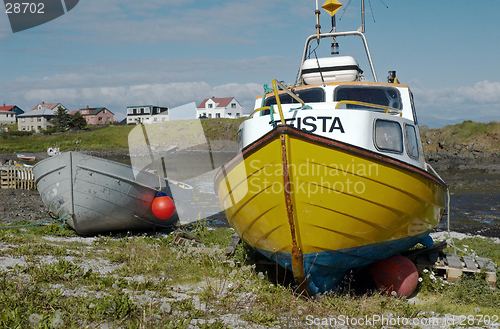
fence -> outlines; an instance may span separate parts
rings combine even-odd
[[[27,167],[15,166],[9,165],[11,166],[0,166],[0,183],[1,189],[20,189],[35,190],[36,188],[32,167]]]

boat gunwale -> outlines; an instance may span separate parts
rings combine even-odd
[[[287,134],[324,145],[345,151],[390,165],[415,173],[434,182],[445,190],[449,189],[444,181],[421,168],[415,166],[411,164],[390,157],[386,155],[374,152],[354,145],[314,134],[286,125],[280,125],[275,128],[264,135],[260,138],[243,149],[219,169],[214,179],[216,192],[218,192],[218,187],[223,173],[229,171],[232,166],[240,159],[250,155],[272,140],[276,136],[282,134]]]

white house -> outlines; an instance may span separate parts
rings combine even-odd
[[[7,111],[1,111],[0,109],[0,125],[13,124],[17,123],[16,122],[16,114],[15,112]]]
[[[243,108],[234,97],[218,98],[213,97],[209,99],[205,99],[197,108],[196,114],[198,118],[239,118],[243,116]]]
[[[169,121],[169,109],[165,107],[154,106],[150,105],[144,105],[140,106],[127,106],[127,124],[136,123],[134,124],[143,123],[153,123],[160,122]]]

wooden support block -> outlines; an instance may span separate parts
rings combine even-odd
[[[446,277],[447,281],[452,282],[456,281],[462,274],[463,272],[462,270],[453,268],[448,268],[446,271]]]
[[[486,276],[485,280],[492,286],[494,287],[496,282],[496,272],[486,272]]]

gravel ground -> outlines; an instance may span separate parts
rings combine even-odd
[[[53,219],[49,214],[47,209],[43,203],[38,191],[26,190],[0,189],[0,221],[11,223],[26,220],[33,222],[41,222],[53,220]]]

